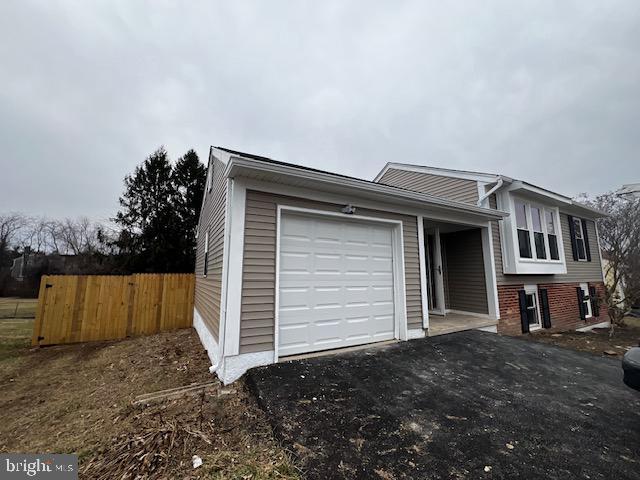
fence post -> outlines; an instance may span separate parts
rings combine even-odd
[[[38,304],[36,312],[36,316],[33,329],[32,342],[32,346],[38,346],[39,344],[41,331],[42,329],[43,317],[45,313],[46,293],[47,288],[46,287],[48,279],[48,275],[43,275],[41,278],[39,293],[38,298]]]

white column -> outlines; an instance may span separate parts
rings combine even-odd
[[[418,216],[417,219],[418,231],[420,278],[421,294],[422,316],[422,324],[424,329],[429,329],[429,316],[428,309],[429,301],[428,297],[426,261],[424,229],[423,220],[423,216]]]
[[[224,340],[224,357],[238,355],[240,339],[240,323],[243,261],[246,196],[246,188],[240,181],[233,179],[231,185],[231,197],[230,208],[227,213],[229,217],[229,235],[226,296],[226,307]]]
[[[488,226],[481,228],[481,234],[484,266],[485,276],[486,290],[488,305],[488,312],[491,318],[500,319],[499,304],[497,286],[493,243],[492,234],[492,226],[491,222],[486,222]]]

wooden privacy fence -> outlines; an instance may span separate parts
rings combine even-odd
[[[80,276],[64,275],[42,276],[32,342],[33,346],[126,338],[124,337],[148,334],[192,326],[195,279],[194,274],[135,274],[126,276]]]

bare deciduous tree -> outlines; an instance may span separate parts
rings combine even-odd
[[[600,243],[604,259],[605,289],[609,316],[613,324],[623,324],[625,316],[629,311],[640,299],[640,199],[632,197],[622,197],[614,193],[606,193],[591,200],[585,195],[581,197],[582,201],[608,214],[608,217],[601,218],[597,221]]]
[[[19,213],[8,213],[10,214],[0,215],[0,267],[6,263],[8,256],[7,254],[12,242],[22,228],[27,224],[27,220],[25,216]]]

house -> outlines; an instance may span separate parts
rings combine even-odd
[[[632,184],[626,184],[621,187],[616,193],[621,196],[631,199],[640,197],[640,183],[636,183]]]
[[[250,368],[309,353],[385,341],[407,340],[472,328],[518,335],[541,328],[589,328],[605,320],[598,299],[604,289],[595,218],[603,214],[557,193],[506,176],[388,163],[373,182],[295,165],[219,147],[210,150],[206,189],[198,228],[194,325],[211,359],[212,368],[225,383],[234,381]]]

